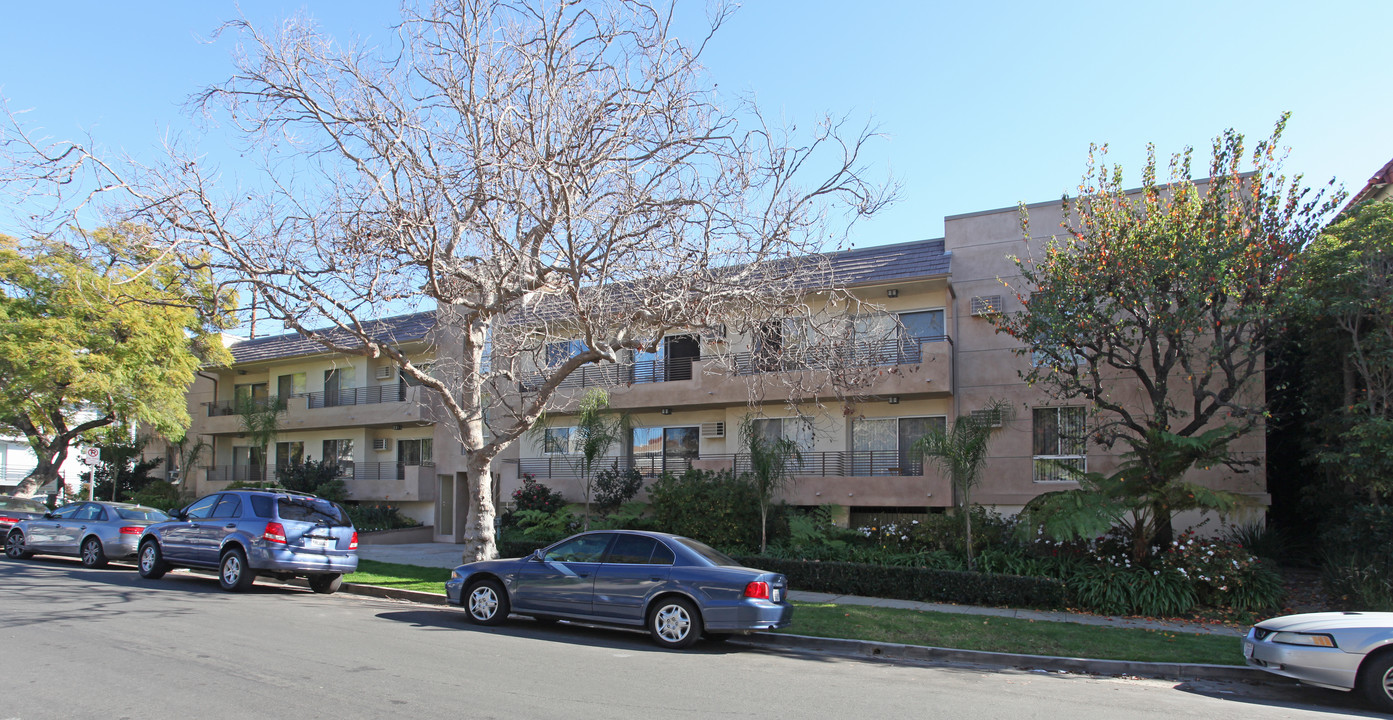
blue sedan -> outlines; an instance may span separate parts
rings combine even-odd
[[[450,602],[464,607],[469,620],[480,625],[498,625],[513,612],[543,621],[572,620],[625,627],[646,628],[657,645],[673,649],[687,648],[702,636],[712,640],[789,626],[792,614],[786,578],[780,574],[743,567],[738,562],[700,542],[671,534],[625,530],[588,532],[573,536],[523,558],[475,562],[456,567],[445,587]]]

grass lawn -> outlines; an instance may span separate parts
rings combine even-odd
[[[344,582],[379,586],[407,590],[444,594],[444,584],[450,577],[451,569],[380,562],[360,558],[357,571],[343,577]]]
[[[1078,624],[846,605],[797,603],[791,627],[784,633],[985,651],[1116,660],[1243,665],[1240,638],[1205,634],[1104,627]]]
[[[794,634],[997,652],[1153,662],[1168,662],[1243,665],[1240,638],[1202,634],[1103,627],[1063,622],[1051,622],[845,605],[797,603],[793,623],[786,632]],[[443,594],[451,570],[360,559],[358,572],[343,577],[348,582]]]

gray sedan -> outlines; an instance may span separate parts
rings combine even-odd
[[[1322,687],[1347,691],[1357,689],[1382,712],[1393,712],[1393,612],[1327,612],[1282,616],[1258,623],[1243,640],[1244,655],[1248,664],[1272,673]]]
[[[582,533],[540,550],[525,558],[470,563],[456,567],[445,587],[450,602],[465,607],[469,621],[487,626],[503,622],[512,611],[546,622],[562,619],[646,629],[658,645],[674,649],[686,648],[702,637],[717,641],[734,634],[781,628],[789,625],[793,609],[787,598],[787,581],[784,575],[749,568],[696,540],[662,533],[623,530]]]
[[[36,499],[11,496],[0,495],[0,532],[7,533],[14,525],[23,520],[41,517],[49,511],[48,507]]]
[[[168,520],[168,516],[156,509],[131,504],[108,502],[76,502],[59,508],[39,518],[19,521],[5,537],[5,554],[12,559],[28,558],[35,553],[78,556],[86,567],[101,567],[110,560],[134,557],[137,551],[137,542],[147,525]]]

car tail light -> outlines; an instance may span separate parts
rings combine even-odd
[[[4,516],[0,516],[0,523],[16,524],[21,521],[17,518],[10,517]]]
[[[349,550],[353,550],[358,548],[358,535],[355,529],[352,535],[349,546]]]
[[[141,526],[124,526],[119,529],[119,534],[134,535],[139,535],[145,529]]]
[[[758,581],[754,581],[747,584],[743,596],[754,599],[770,599],[770,588],[768,582]]]
[[[284,526],[278,522],[268,522],[263,533],[262,539],[267,542],[271,543],[286,544],[287,542]]]

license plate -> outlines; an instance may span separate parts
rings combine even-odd
[[[1251,643],[1245,641],[1243,651],[1245,658],[1252,658],[1254,654],[1255,650],[1255,646]]]
[[[773,602],[780,602],[783,597],[783,590],[776,588],[772,590],[771,598]]]
[[[304,547],[312,549],[331,549],[335,544],[334,539],[319,538],[313,537],[306,537],[304,540]]]

